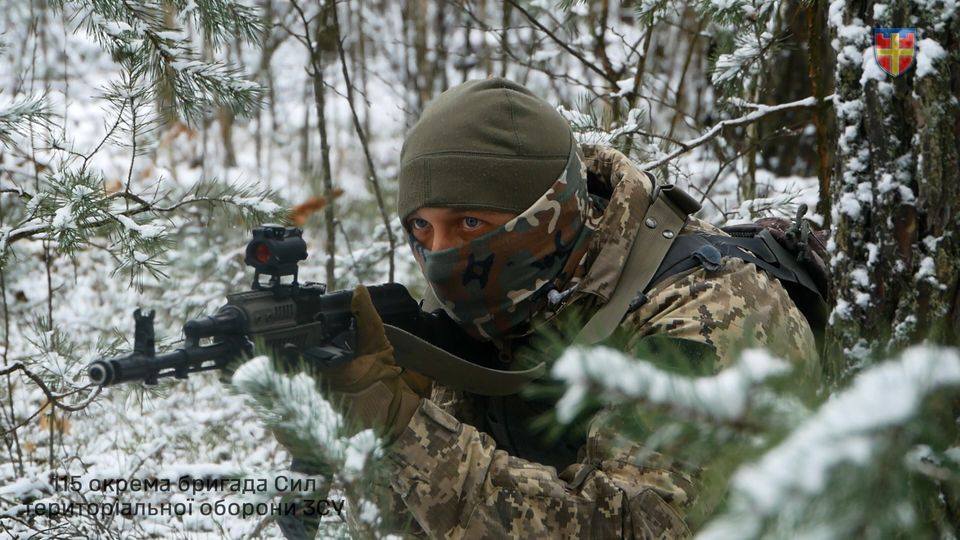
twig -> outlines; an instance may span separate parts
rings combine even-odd
[[[63,404],[58,401],[62,399],[85,389],[89,387],[89,385],[61,394],[54,394],[38,375],[29,370],[29,369],[19,361],[3,369],[0,369],[0,375],[12,374],[15,371],[20,371],[37,384],[48,400],[54,406],[68,412],[74,412],[84,409],[100,392],[102,387],[98,387],[94,394],[85,401],[77,404],[71,405]]]
[[[615,88],[617,80],[612,80],[604,71],[595,65],[581,53],[571,47],[563,40],[558,37],[548,28],[542,24],[525,9],[514,0],[506,0],[511,6],[519,11],[535,26],[551,38],[555,43],[578,59],[587,68],[601,76],[605,80],[609,82]]]
[[[378,207],[386,232],[390,248],[388,282],[393,282],[395,275],[395,263],[396,241],[390,223],[390,218],[385,206],[375,165],[371,156],[366,136],[363,130],[356,111],[353,95],[353,90],[347,67],[347,62],[344,51],[337,10],[335,5],[331,10],[338,52],[347,93],[347,98],[355,129],[363,150],[368,170],[368,179],[372,186]]]
[[[337,227],[339,228],[344,239],[352,262],[351,265],[354,273],[358,281],[361,280],[358,263],[354,254],[351,243],[341,220],[337,220],[336,223]]]

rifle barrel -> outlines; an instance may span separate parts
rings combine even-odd
[[[233,342],[225,341],[206,346],[186,347],[155,356],[149,356],[135,352],[124,356],[96,361],[88,366],[87,373],[92,382],[105,386],[141,380],[148,384],[155,384],[158,378],[173,376],[179,378],[186,378],[187,374],[222,367],[242,351],[241,347]],[[213,365],[203,366],[207,361],[215,361]]]

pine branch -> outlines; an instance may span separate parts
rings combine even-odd
[[[327,479],[333,481],[340,475],[350,476],[361,472],[368,457],[378,454],[379,442],[369,428],[350,436],[345,420],[318,391],[315,379],[304,372],[286,374],[277,369],[272,360],[265,356],[259,356],[240,366],[232,376],[232,385],[239,391],[249,397],[264,422],[274,433],[277,438],[292,454],[305,461]]]
[[[172,0],[172,4],[184,15],[188,16],[202,31],[205,39],[216,46],[226,43],[230,36],[239,36],[242,40],[256,44],[261,42],[265,31],[265,25],[257,9],[232,0],[194,0],[190,2],[183,0]]]
[[[919,532],[946,524],[916,523],[912,520],[888,519],[884,515],[922,512],[924,490],[932,498],[939,498],[931,479],[951,489],[957,486],[955,457],[937,458],[936,448],[946,448],[956,442],[952,434],[938,428],[936,416],[941,415],[951,425],[955,414],[950,406],[938,407],[931,396],[942,389],[951,389],[946,404],[956,398],[956,389],[960,384],[960,357],[955,350],[915,347],[894,359],[865,370],[853,380],[850,386],[831,397],[816,412],[755,461],[742,465],[733,476],[726,510],[715,517],[700,534],[705,538],[754,538],[789,530],[792,536],[811,534],[840,538],[852,537],[869,528],[877,537],[892,537],[910,530],[915,537],[938,536]],[[928,478],[916,479],[918,473]]]
[[[179,115],[191,122],[199,121],[206,112],[214,107],[224,107],[239,116],[252,114],[259,106],[263,91],[259,84],[245,79],[237,68],[220,62],[203,60],[198,52],[189,47],[188,37],[181,29],[168,27],[165,23],[164,3],[146,2],[135,3],[125,0],[91,0],[87,2],[73,0],[64,3],[76,9],[71,17],[126,67],[132,79],[150,81],[152,91],[170,98],[169,106]],[[249,8],[237,6],[233,12],[240,18],[228,21],[231,10],[222,7],[233,2],[207,0],[196,3],[188,15],[192,16],[215,43],[230,38],[229,32],[238,31],[243,37],[254,38],[262,32],[261,23]]]
[[[749,350],[744,352],[737,363],[714,376],[691,378],[663,371],[652,364],[616,350],[604,347],[574,347],[564,352],[551,369],[551,376],[567,384],[566,392],[556,405],[558,421],[566,423],[573,420],[590,396],[598,396],[604,406],[629,404],[638,406],[659,408],[681,418],[725,425],[741,431],[762,432],[762,427],[749,419],[751,389],[770,378],[784,375],[790,371],[789,365],[762,352]]]
[[[48,121],[50,113],[44,96],[24,98],[0,108],[0,146],[14,146],[14,136],[24,134],[24,130],[28,129],[30,125],[39,126],[45,125]]]
[[[98,386],[92,394],[83,401],[75,404],[68,404],[61,401],[65,398],[87,389],[94,385],[91,384],[59,394],[53,392],[40,376],[30,370],[22,362],[16,362],[10,365],[0,368],[0,376],[20,372],[34,382],[43,393],[47,399],[47,403],[64,411],[70,412],[74,412],[82,410],[88,406],[101,392],[102,388]],[[14,426],[15,429],[20,426]]]
[[[135,241],[133,245],[142,249],[146,253],[157,252],[163,245],[149,246],[153,241],[163,242],[165,234],[158,226],[135,222],[130,218],[147,214],[150,220],[191,207],[206,206],[212,210],[228,212],[248,223],[283,220],[287,210],[275,201],[276,196],[272,191],[259,189],[253,184],[235,186],[213,180],[202,181],[178,196],[170,193],[152,201],[131,191],[124,190],[109,194],[103,193],[101,177],[85,171],[65,172],[47,182],[48,190],[38,194],[37,215],[15,226],[0,228],[0,254],[4,253],[11,244],[22,240],[52,235],[58,240],[61,250],[71,250],[87,243],[90,232],[97,234],[121,233],[119,237],[132,237]],[[126,200],[137,204],[122,210],[112,207],[112,201]],[[169,204],[163,204],[162,199],[173,199]]]

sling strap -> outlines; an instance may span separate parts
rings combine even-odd
[[[390,324],[384,324],[385,333],[394,350],[395,360],[399,365],[437,381],[451,388],[488,396],[503,396],[517,393],[530,382],[542,376],[546,370],[544,363],[540,363],[527,370],[517,371],[498,370],[485,367],[457,356],[413,334]]]
[[[581,330],[574,342],[592,344],[602,341],[611,335],[628,312],[637,293],[647,289],[671,246],[685,224],[689,215],[699,210],[700,205],[687,194],[671,185],[656,185],[651,195],[652,200],[636,232],[619,280],[608,300],[591,318]]]

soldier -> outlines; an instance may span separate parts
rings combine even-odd
[[[717,228],[685,215],[693,209],[682,197],[658,186],[617,150],[578,145],[568,124],[552,107],[521,86],[501,78],[468,82],[440,94],[426,109],[408,135],[401,153],[398,208],[410,245],[439,306],[474,337],[494,343],[508,370],[515,351],[543,328],[559,328],[560,314],[579,312],[588,341],[601,341],[615,330],[628,350],[669,347],[709,370],[728,365],[745,337],[773,346],[782,355],[804,363],[816,357],[811,329],[778,281],[744,259],[701,250],[698,264],[652,278],[676,234],[686,237],[701,233],[723,236]],[[580,439],[546,443],[531,433],[528,421],[551,407],[517,395],[498,397],[477,396],[430,384],[395,364],[391,346],[362,286],[353,298],[360,334],[358,360],[323,375],[340,408],[361,425],[379,427],[387,440],[385,458],[399,506],[428,537],[551,537],[658,538],[688,535],[682,512],[694,497],[690,479],[618,433],[609,410],[599,411],[585,421]]]

